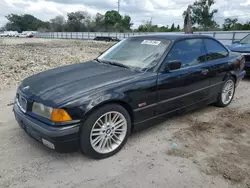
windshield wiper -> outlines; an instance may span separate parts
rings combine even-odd
[[[125,68],[130,69],[130,67],[126,65],[119,63],[111,61],[104,61],[107,63],[111,65],[112,65]]]
[[[101,61],[97,58],[93,59],[99,63],[103,63],[105,62]]]
[[[94,59],[94,60],[100,63],[108,64],[121,67],[125,68],[130,69],[130,67],[126,65],[119,63],[111,61],[101,60],[97,58]]]

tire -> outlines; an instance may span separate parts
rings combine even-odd
[[[234,98],[235,90],[235,79],[231,76],[227,78],[224,82],[220,92],[217,99],[216,106],[221,107],[225,107],[229,105],[233,99]],[[225,98],[229,100],[224,100],[223,97],[223,93],[224,89],[228,89],[225,87],[229,86],[226,84],[232,84],[232,90],[230,91],[231,95]],[[228,92],[229,94],[229,91]]]
[[[120,105],[116,104],[107,104],[93,111],[87,118],[84,122],[81,129],[80,136],[80,147],[82,152],[88,156],[95,159],[101,159],[109,157],[117,153],[126,143],[127,139],[131,132],[131,120],[130,116],[124,107]],[[114,121],[108,121],[112,119]],[[115,126],[113,125],[118,124]]]

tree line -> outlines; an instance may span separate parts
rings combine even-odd
[[[67,19],[60,15],[57,16],[49,21],[42,21],[32,15],[28,14],[20,15],[14,14],[10,14],[6,16],[8,21],[4,29],[7,30],[20,31],[18,32],[27,31],[40,31],[47,32],[45,31],[58,32],[83,32],[87,31],[91,32],[98,31],[108,31],[123,32],[130,31],[132,25],[130,16],[126,15],[122,16],[116,10],[107,11],[104,15],[97,13],[93,18],[89,13],[85,11],[80,11],[72,12],[67,14]]]
[[[43,21],[29,14],[20,15],[16,14],[10,14],[6,16],[8,21],[2,30],[9,30],[21,32],[23,31],[58,32],[132,32],[175,32],[182,31],[184,29],[174,23],[170,26],[159,26],[153,24],[151,19],[142,24],[136,29],[131,28],[133,24],[129,15],[122,15],[117,11],[111,10],[103,14],[98,13],[94,16],[91,16],[91,14],[85,11],[79,11],[68,13],[66,18],[60,15],[54,18],[49,21]],[[191,6],[191,19],[193,30],[196,31],[222,30],[226,31],[235,30],[250,30],[250,22],[248,21],[245,23],[240,23],[238,19],[226,18],[223,25],[221,26],[214,20],[215,14],[219,11],[216,9],[212,9],[212,7],[215,3],[215,0],[196,0]],[[186,14],[186,11],[184,11],[183,16],[183,21]]]
[[[140,25],[138,29],[134,30],[130,29],[133,24],[131,22],[131,17],[127,15],[122,16],[116,10],[112,10],[107,12],[103,15],[98,12],[93,18],[89,13],[85,11],[81,11],[73,12],[67,14],[67,21],[63,16],[59,15],[49,21],[42,21],[32,15],[26,14],[22,15],[12,14],[7,15],[6,17],[8,21],[4,29],[6,30],[19,31],[17,32],[28,31],[53,32],[128,32],[132,31],[145,32],[152,32],[156,31],[163,32],[180,31],[180,26],[175,26],[174,22],[171,27],[166,26],[158,27],[158,25],[153,25],[152,20],[145,23],[147,24]]]

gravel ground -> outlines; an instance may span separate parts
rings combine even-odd
[[[228,108],[218,108],[211,106],[165,120],[151,127],[135,133],[131,136],[124,148],[116,155],[104,160],[94,160],[87,158],[79,152],[64,154],[57,153],[45,147],[28,136],[17,125],[10,107],[5,106],[12,100],[16,90],[16,84],[23,78],[29,75],[46,69],[95,57],[98,53],[108,47],[111,43],[98,43],[83,41],[31,39],[5,39],[0,42],[0,54],[8,54],[0,57],[2,86],[0,92],[0,106],[1,110],[0,117],[0,187],[72,187],[76,188],[87,187],[129,188],[134,187],[194,188],[198,187],[213,188],[250,188],[250,182],[250,94],[250,79],[244,79],[237,89],[234,100]],[[16,73],[17,68],[30,63],[34,62],[31,67]],[[17,61],[18,55],[22,55],[25,59]],[[6,76],[12,73],[17,75],[13,78]],[[176,143],[176,149],[171,146]],[[12,54],[14,58],[8,58]]]
[[[3,82],[0,86],[0,90],[15,84],[16,85],[27,76],[46,70],[60,66],[75,63],[83,62],[94,58],[98,56],[102,52],[111,46],[114,43],[101,42],[85,41],[75,40],[43,39],[37,39],[33,38],[29,39],[23,38],[18,39],[14,38],[7,38],[1,39],[0,37],[0,80]]]

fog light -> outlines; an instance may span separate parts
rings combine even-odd
[[[55,148],[54,144],[53,144],[50,142],[44,139],[42,139],[43,144],[48,147],[52,149],[56,149]]]

